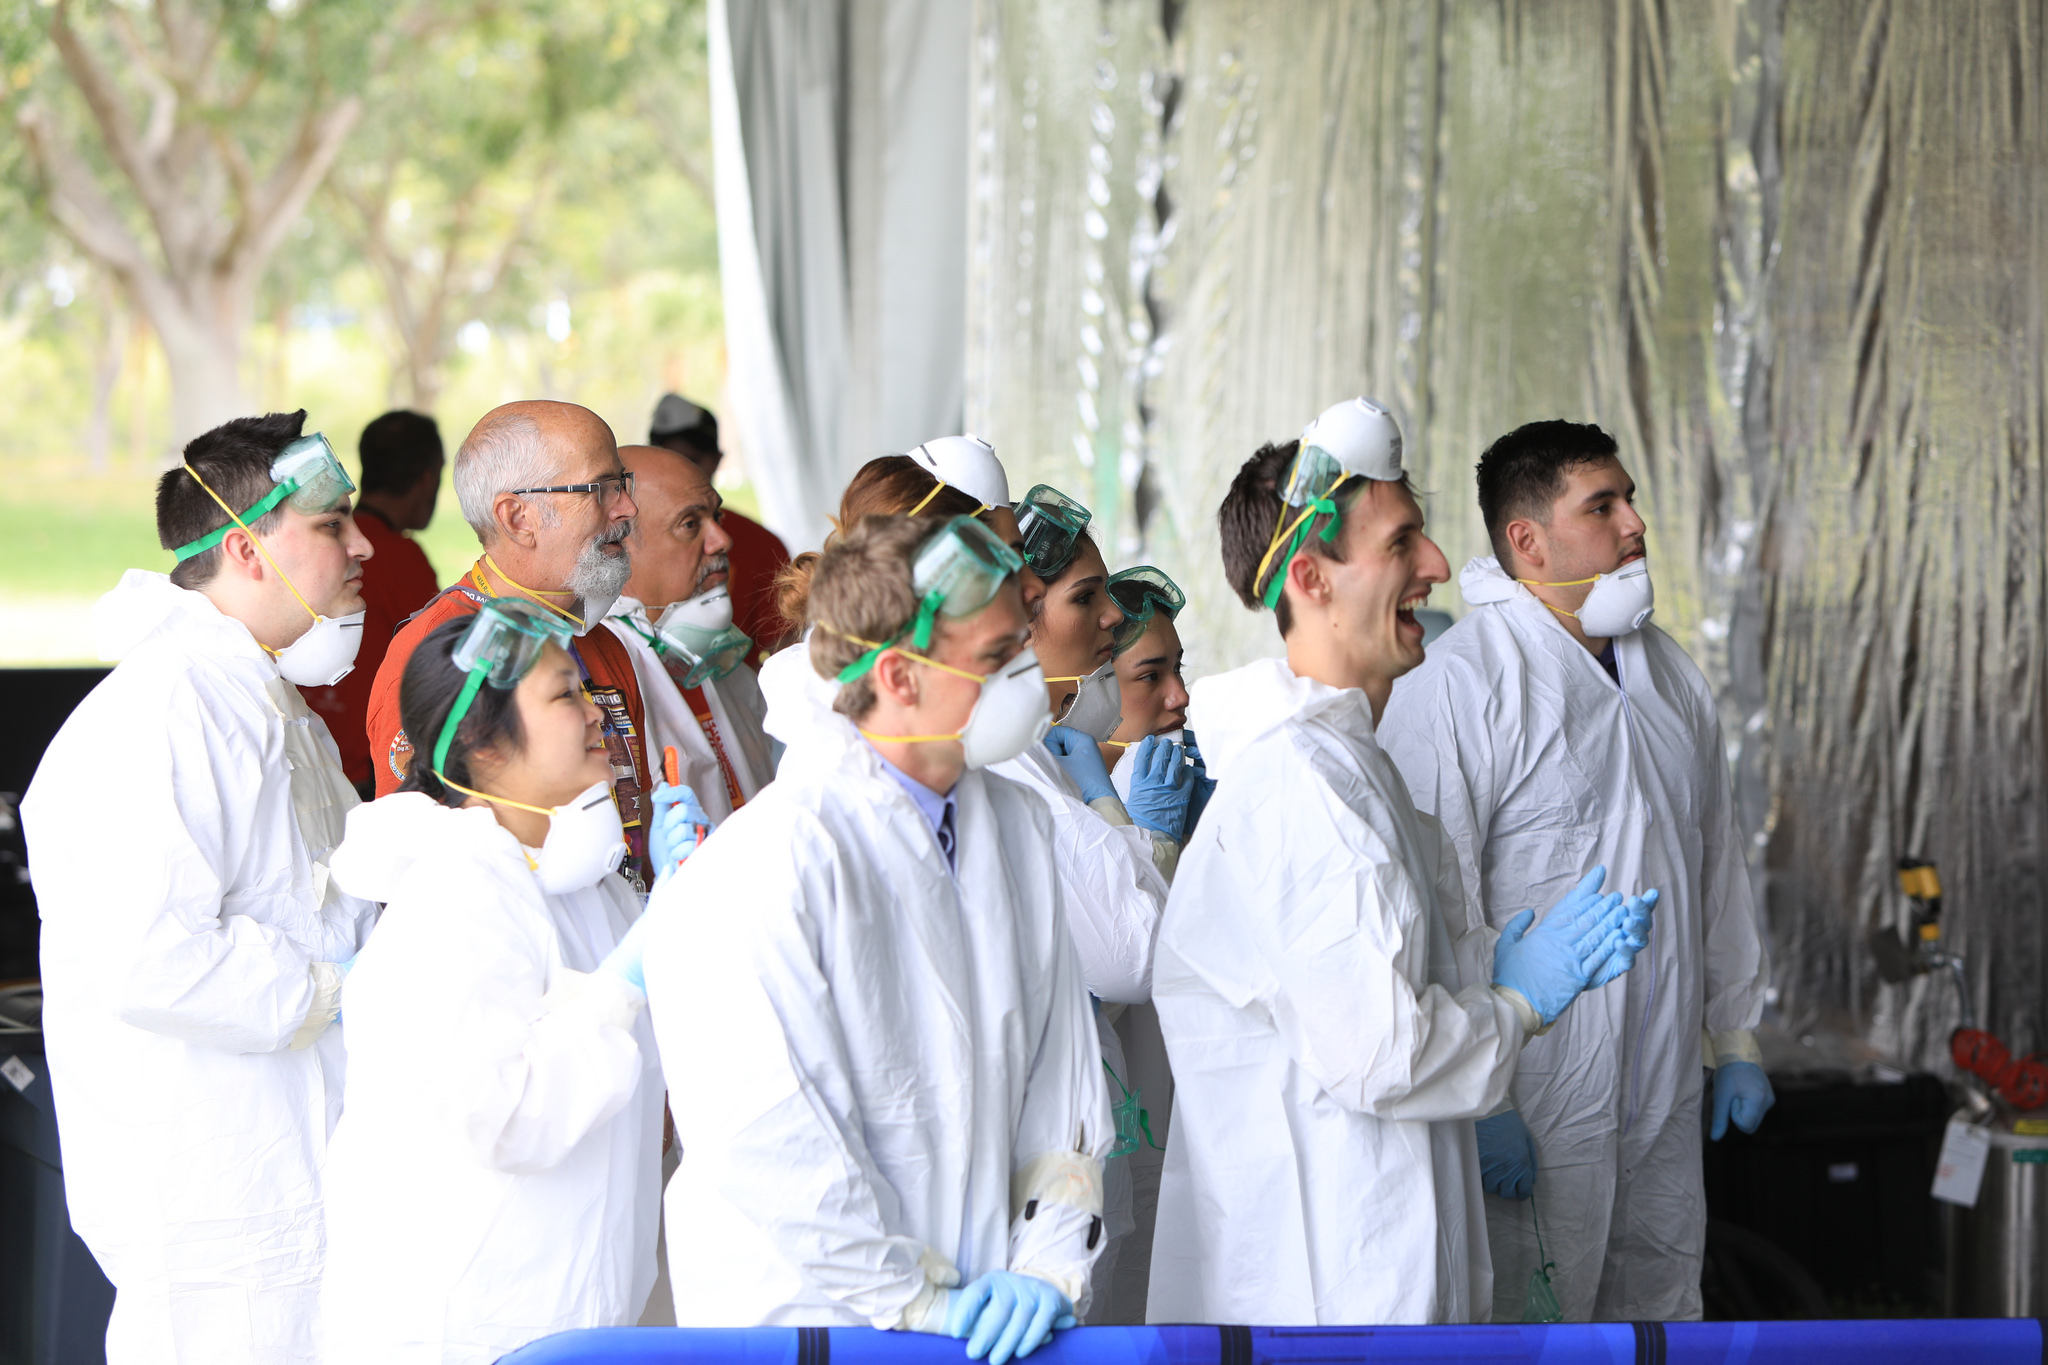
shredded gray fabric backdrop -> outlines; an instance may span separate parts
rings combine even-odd
[[[1946,920],[1982,1009],[2017,1051],[2041,1045],[2043,674],[2044,110],[2042,9],[2036,0],[1468,0],[1363,0],[1310,4],[1215,0],[979,0],[973,53],[968,426],[995,440],[1018,489],[1042,478],[1092,502],[1113,563],[1158,562],[1189,588],[1193,670],[1207,673],[1275,648],[1271,622],[1237,605],[1216,562],[1213,513],[1235,467],[1262,440],[1290,438],[1322,405],[1364,391],[1397,409],[1452,568],[1484,549],[1470,469],[1490,438],[1524,421],[1560,415],[1605,424],[1642,487],[1663,625],[1698,657],[1719,692],[1777,961],[1777,1006],[1791,1027],[1846,1022],[1903,1062],[1940,1065],[1956,1009],[1945,981],[1878,985],[1863,935],[1904,912],[1890,869],[1902,853],[1937,859],[1948,891]]]

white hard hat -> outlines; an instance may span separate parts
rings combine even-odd
[[[989,507],[1007,507],[1011,505],[1006,472],[990,444],[971,434],[936,438],[908,452],[908,457],[942,482],[958,489]]]
[[[1303,430],[1300,443],[1304,451],[1313,446],[1327,452],[1347,474],[1383,481],[1398,481],[1402,476],[1402,434],[1394,418],[1385,408],[1369,398],[1359,397],[1329,407]]]

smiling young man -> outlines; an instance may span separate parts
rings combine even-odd
[[[667,1192],[668,1264],[681,1326],[868,1326],[970,1336],[968,1353],[997,1363],[1085,1313],[1088,1275],[1102,1242],[1102,1160],[1112,1133],[1093,1020],[1051,857],[1052,820],[1038,796],[985,770],[1035,740],[1049,721],[1011,551],[978,522],[962,515],[946,522],[872,516],[838,534],[816,563],[808,595],[809,661],[839,688],[834,707],[792,737],[776,781],[717,830],[651,899],[644,975],[684,1159]]]
[[[658,446],[625,446],[619,456],[635,479],[634,495],[640,511],[628,541],[634,570],[606,623],[633,658],[647,717],[647,752],[658,767],[667,746],[678,750],[679,784],[691,788],[713,820],[721,822],[775,776],[771,745],[763,727],[766,705],[753,669],[743,666],[753,642],[737,625],[729,582],[731,538],[724,528],[724,506],[708,475],[692,459]]]
[[[194,439],[157,487],[157,534],[179,562],[170,576],[133,569],[94,609],[103,656],[122,661],[74,711],[47,751],[21,806],[42,926],[43,1032],[60,1133],[70,1219],[117,1290],[105,1348],[111,1365],[178,1360],[243,1363],[315,1360],[324,1247],[320,1165],[341,1102],[343,1050],[335,1019],[343,970],[372,924],[375,905],[341,893],[326,868],[356,798],[328,732],[293,686],[332,683],[347,670],[360,635],[362,565],[372,550],[353,524],[349,482],[322,436],[301,437],[304,411],[231,421]]]
[[[1381,734],[1420,808],[1435,815],[1458,853],[1463,881],[1496,919],[1567,888],[1588,863],[1604,864],[1619,884],[1655,884],[1662,893],[1654,943],[1627,978],[1579,1004],[1557,1030],[1526,1049],[1511,1092],[1516,1107],[1480,1129],[1487,1188],[1486,1214],[1496,1274],[1495,1317],[1516,1320],[1538,1256],[1538,1217],[1556,1294],[1568,1319],[1697,1319],[1706,1213],[1700,1159],[1703,1055],[1713,1068],[1713,1137],[1733,1122],[1752,1132],[1773,1100],[1753,1035],[1769,974],[1737,832],[1715,700],[1698,669],[1677,644],[1648,621],[1652,600],[1642,521],[1614,440],[1597,426],[1550,420],[1526,425],[1498,439],[1478,463],[1479,502],[1497,556],[1470,562],[1460,576],[1470,613],[1431,647],[1428,664],[1396,686]],[[1532,1174],[1536,1214],[1525,1207]]]
[[[1374,735],[1394,680],[1423,660],[1422,629],[1413,612],[1449,574],[1400,467],[1400,435],[1388,413],[1362,398],[1325,411],[1296,442],[1264,447],[1241,468],[1219,512],[1224,570],[1243,602],[1273,607],[1286,654],[1195,683],[1189,713],[1218,786],[1182,858],[1160,934],[1153,988],[1177,1088],[1151,1267],[1150,1321],[1295,1324],[1450,1323],[1484,1316],[1492,1299],[1472,1121],[1501,1105],[1524,1040],[1552,1024],[1584,987],[1622,972],[1648,931],[1646,907],[1601,894],[1597,868],[1533,927],[1528,912],[1501,934],[1451,935],[1448,920],[1465,912],[1454,880],[1437,890],[1444,857]]]
[[[616,797],[633,855],[628,870],[645,875],[647,804],[655,782],[645,741],[645,709],[633,662],[625,647],[602,623],[633,571],[628,543],[637,511],[632,476],[622,463],[611,429],[595,413],[574,404],[534,399],[502,405],[483,416],[455,457],[454,484],[464,517],[478,534],[484,553],[466,573],[400,628],[381,664],[369,708],[368,733],[380,797],[397,790],[416,754],[399,720],[400,683],[413,646],[441,621],[476,611],[486,599],[513,595],[536,603],[568,623],[577,636],[569,649],[582,674],[586,692],[604,715],[604,733],[612,758]]]

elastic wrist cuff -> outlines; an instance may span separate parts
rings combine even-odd
[[[1108,823],[1114,826],[1128,826],[1134,823],[1128,813],[1126,808],[1117,796],[1111,794],[1098,797],[1085,803]]]
[[[1711,1065],[1718,1066],[1734,1062],[1746,1062],[1761,1066],[1762,1062],[1761,1051],[1752,1030],[1739,1029],[1712,1033],[1708,1036]]]
[[[1491,989],[1511,1006],[1526,1036],[1531,1037],[1541,1036],[1549,1031],[1551,1024],[1545,1024],[1529,1002],[1519,991],[1495,983]]]
[[[313,1000],[306,1016],[288,1044],[290,1050],[305,1050],[320,1036],[338,1015],[344,974],[338,964],[322,962],[309,964],[314,986]]]

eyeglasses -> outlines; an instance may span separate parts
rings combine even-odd
[[[1024,544],[1023,562],[1040,578],[1051,579],[1061,573],[1071,562],[1080,536],[1092,519],[1092,514],[1084,505],[1047,485],[1037,485],[1030,489],[1015,509]]]
[[[1169,620],[1174,620],[1185,604],[1184,592],[1162,571],[1152,566],[1137,566],[1111,575],[1107,582],[1107,592],[1123,614],[1124,620],[1113,632],[1113,652],[1117,655],[1124,653],[1142,637],[1155,615],[1162,614]]]
[[[582,493],[599,494],[605,507],[613,505],[623,496],[630,496],[633,490],[635,477],[631,471],[623,473],[604,475],[593,481],[584,483],[509,489],[515,495],[546,493]]]

